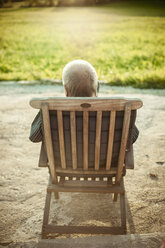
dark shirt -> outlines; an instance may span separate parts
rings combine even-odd
[[[43,126],[42,115],[41,111],[39,111],[32,123],[31,126],[30,134],[29,138],[31,141],[36,143],[39,142],[43,141]]]

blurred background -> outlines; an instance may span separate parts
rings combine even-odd
[[[52,82],[56,82],[60,81],[63,67],[70,61],[76,59],[83,59],[89,61],[95,68],[97,72],[99,80],[108,84],[118,86],[132,86],[138,88],[152,88],[161,89],[165,88],[165,1],[161,0],[131,0],[129,1],[115,0],[30,0],[22,1],[10,0],[0,0],[0,81],[20,81],[25,80],[29,81]]]
[[[141,234],[150,234],[155,247],[160,247],[164,236],[165,224],[165,196],[164,192],[165,186],[165,130],[164,126],[165,120],[165,0],[127,0],[123,1],[93,0],[28,0],[24,1],[6,0],[0,0],[0,135],[0,173],[1,177],[0,188],[0,247],[14,248],[23,247],[34,247],[30,242],[36,244],[40,238],[45,197],[45,189],[48,173],[42,168],[37,168],[40,148],[41,143],[33,144],[29,141],[30,125],[39,110],[30,108],[29,102],[32,97],[64,96],[64,90],[61,81],[63,67],[70,61],[76,59],[83,59],[89,61],[96,69],[101,84],[99,93],[100,97],[115,96],[139,98],[143,101],[144,105],[138,112],[136,124],[141,133],[134,146],[135,162],[135,170],[127,171],[125,182],[127,197],[128,222],[127,223],[128,233],[137,234],[138,244],[142,244]],[[110,209],[108,202],[112,200],[104,196],[104,204],[105,208],[99,216],[93,207],[97,205],[99,201],[103,203],[103,198],[87,195],[80,199],[81,196],[62,193],[62,197],[56,206],[57,212],[57,224],[59,220],[65,224],[70,225],[74,224],[71,209],[82,213],[80,221],[90,223],[106,225],[107,215]],[[82,209],[89,209],[90,207],[100,219],[97,223],[92,216],[83,214]],[[85,208],[88,201],[89,207]],[[85,207],[81,206],[84,201]]]

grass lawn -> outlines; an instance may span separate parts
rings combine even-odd
[[[83,59],[89,61],[96,69],[99,79],[108,81],[111,85],[130,85],[141,88],[165,88],[165,2],[156,0],[145,4],[140,1],[113,3],[104,6],[88,7],[27,8],[15,9],[0,9],[0,80],[35,80],[52,78],[61,79],[62,70],[65,64],[70,61],[76,59]]]

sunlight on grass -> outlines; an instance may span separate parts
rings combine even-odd
[[[165,17],[162,16],[164,9],[160,8],[160,16],[153,16],[153,8],[151,8],[151,17],[149,7],[147,10],[149,16],[138,15],[136,11],[131,15],[130,8],[127,15],[125,6],[123,15],[118,4],[99,7],[55,8],[37,8],[13,10],[0,10],[0,80],[38,80],[44,78],[57,78],[61,79],[62,70],[65,64],[74,59],[84,59],[89,61],[96,69],[99,79],[108,81],[113,85],[131,85],[135,87],[150,88],[165,88],[165,33],[164,29],[165,25]]]

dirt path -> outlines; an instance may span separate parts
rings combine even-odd
[[[35,109],[31,109],[28,103],[32,97],[43,96],[52,96],[52,89],[47,90],[41,87],[36,88],[32,86],[22,87],[16,87],[12,86],[8,88],[1,86],[0,107],[0,156],[1,160],[0,167],[1,180],[0,185],[0,217],[1,221],[0,244],[6,244],[14,241],[20,242],[38,240],[40,237],[47,179],[48,174],[46,169],[41,169],[37,167],[40,144],[32,144],[28,139],[30,124],[36,113]],[[127,172],[125,179],[127,194],[128,224],[128,233],[140,233],[165,232],[165,154],[164,150],[165,146],[165,97],[161,96],[146,94],[141,94],[137,91],[131,92],[128,88],[129,94],[124,93],[123,96],[128,97],[137,97],[142,99],[144,103],[144,107],[138,112],[137,125],[140,131],[140,136],[134,147],[135,149],[135,170]],[[52,213],[53,221],[65,224],[85,223],[92,224],[101,224],[108,225],[110,221],[114,224],[120,220],[111,217],[110,211],[111,201],[108,195],[78,194],[69,194],[61,193],[60,199],[53,209],[56,210],[56,214]],[[107,91],[112,92],[110,88],[101,87],[100,96],[105,96]],[[62,87],[54,87],[56,93],[54,95],[62,96],[63,92]],[[100,208],[104,209],[98,217],[98,211]],[[91,212],[93,206],[97,206],[95,211]],[[84,203],[88,201],[88,205]]]

